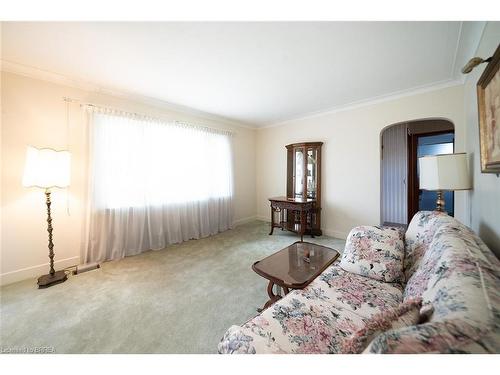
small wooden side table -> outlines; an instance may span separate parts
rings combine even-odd
[[[274,228],[279,228],[284,229],[298,233],[303,241],[303,236],[306,230],[307,222],[312,220],[311,215],[315,207],[316,201],[312,199],[279,197],[269,198],[271,209],[271,230],[269,235],[272,235]],[[295,223],[290,223],[285,220],[284,210],[288,210],[295,211],[300,213],[300,225],[296,226]],[[275,212],[280,212],[280,219],[278,223],[275,222]],[[315,237],[314,236],[311,230],[311,237]]]
[[[306,242],[296,242],[291,245],[253,264],[252,268],[255,272],[269,281],[267,291],[270,300],[265,304],[263,309],[268,307],[288,293],[290,289],[303,289],[318,276],[339,257],[339,252],[333,249],[323,246]],[[273,288],[275,285],[283,289],[284,294],[283,296],[279,293],[275,294]]]

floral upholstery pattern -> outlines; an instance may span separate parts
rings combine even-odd
[[[341,260],[340,265],[344,270],[381,281],[390,282],[402,282],[403,278],[403,273],[404,243],[401,235],[401,231],[395,228],[381,228],[370,226],[361,226],[352,229],[348,236],[346,244]]]
[[[367,321],[363,328],[354,333],[350,338],[343,343],[342,353],[349,354],[354,354],[361,353],[376,336],[383,332],[393,329],[397,329],[410,326],[415,325],[420,321],[420,310],[422,306],[422,298],[416,298],[414,299],[409,299],[401,303],[397,308],[386,310],[375,315]]]
[[[288,298],[281,303],[277,303],[257,317],[248,322],[241,327],[233,326],[225,335],[218,348],[220,353],[333,353],[337,351],[344,339],[363,326],[362,317],[326,303],[308,304],[300,298]]]
[[[405,268],[406,284],[384,282],[346,271],[336,262],[304,289],[293,291],[257,316],[241,326],[232,326],[225,334],[218,346],[219,353],[340,353],[349,348],[348,343],[361,330],[369,325],[372,318],[398,308],[401,302],[421,299],[424,306],[431,307],[431,313],[426,321],[408,326],[394,327],[375,336],[363,353],[500,353],[500,262],[474,232],[453,218],[438,212],[420,212],[415,215],[405,235]]]
[[[445,213],[437,211],[421,211],[415,215],[409,225],[405,234],[405,254],[404,269],[406,280],[408,280],[419,266],[421,258],[425,253],[430,245],[437,229],[442,225],[446,223],[454,222],[454,219],[450,217]]]
[[[349,309],[366,318],[370,317],[378,312],[397,307],[402,300],[403,287],[397,283],[382,283],[376,280],[348,272],[344,270],[336,263],[325,271],[315,280],[304,289],[296,292],[301,293],[310,294],[310,290],[322,290],[328,298],[330,302],[345,309]]]

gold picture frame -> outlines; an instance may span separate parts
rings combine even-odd
[[[480,151],[481,173],[500,173],[500,69],[500,44],[496,50],[492,58],[480,78],[477,85],[479,124]]]

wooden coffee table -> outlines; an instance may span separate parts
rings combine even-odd
[[[267,290],[270,300],[265,304],[263,309],[268,307],[283,297],[278,289],[276,295],[272,287],[276,286],[283,289],[284,295],[288,294],[290,289],[303,289],[319,275],[338,258],[339,252],[333,249],[323,246],[311,243],[298,241],[287,247],[253,264],[252,269],[261,276],[269,280]]]

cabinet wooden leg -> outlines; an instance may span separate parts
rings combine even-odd
[[[304,211],[300,211],[300,222],[301,220],[300,229],[301,242],[303,242],[303,235],[305,231],[305,213]]]
[[[273,233],[274,227],[274,210],[272,206],[271,207],[271,230],[269,234],[270,235],[274,234]]]
[[[313,216],[311,212],[309,212],[308,215],[310,219],[310,224],[311,238],[312,238],[316,237],[314,236],[313,223]]]

